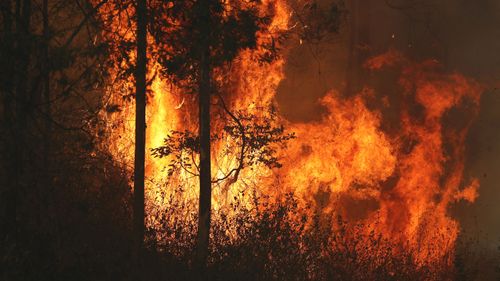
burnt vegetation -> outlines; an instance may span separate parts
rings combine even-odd
[[[285,193],[277,200],[271,200],[264,194],[252,194],[253,208],[232,202],[236,215],[213,214],[204,234],[200,234],[199,214],[193,203],[177,200],[192,187],[179,184],[166,200],[164,209],[149,210],[141,199],[146,212],[156,215],[155,224],[144,223],[141,234],[134,223],[134,193],[130,185],[134,180],[133,163],[118,163],[105,144],[110,130],[107,116],[123,112],[123,104],[136,102],[137,61],[135,56],[137,19],[135,13],[136,1],[91,0],[2,0],[0,4],[0,142],[1,146],[0,159],[0,280],[201,280],[413,280],[473,280],[477,270],[469,266],[476,257],[468,251],[469,244],[447,254],[443,260],[431,265],[420,266],[413,256],[379,235],[361,231],[361,226],[347,222],[341,217],[324,219],[321,209],[301,205],[293,193]],[[242,172],[256,165],[278,170],[281,166],[279,151],[296,136],[276,120],[276,109],[271,105],[257,109],[264,114],[258,117],[247,111],[229,109],[228,103],[234,100],[224,79],[216,79],[220,73],[231,73],[232,62],[239,52],[259,47],[263,50],[256,59],[263,65],[278,60],[286,39],[297,38],[313,45],[338,32],[346,13],[345,7],[334,1],[310,1],[305,5],[292,0],[297,24],[286,33],[269,34],[258,47],[256,34],[269,25],[274,11],[257,12],[260,1],[164,1],[146,0],[148,44],[147,49],[149,61],[143,64],[151,71],[143,73],[144,103],[152,98],[151,83],[158,74],[168,77],[185,91],[187,98],[200,103],[199,109],[193,109],[193,115],[211,114],[225,123],[215,132],[194,127],[184,131],[170,131],[163,145],[144,152],[152,157],[169,159],[168,176],[184,172],[198,178],[204,173],[200,159],[206,145],[221,140],[230,140],[223,153],[235,159],[236,166],[212,179],[208,170],[208,186],[219,184],[227,187],[239,180]],[[121,100],[111,100],[107,89],[121,82]],[[108,23],[120,17],[119,30]],[[144,237],[143,246],[134,242],[138,234]],[[200,242],[205,234],[211,242]],[[149,62],[153,59],[160,64],[155,67]],[[296,214],[313,214],[308,217]]]

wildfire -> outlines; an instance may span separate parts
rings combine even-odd
[[[365,66],[374,71],[389,67],[398,67],[401,72],[398,83],[401,89],[400,104],[385,101],[386,107],[396,107],[399,111],[400,120],[388,120],[384,114],[385,108],[374,109],[368,106],[368,98],[377,98],[381,94],[367,88],[357,95],[348,98],[333,89],[318,102],[327,110],[321,120],[309,123],[290,123],[278,114],[277,122],[298,136],[288,142],[288,147],[279,151],[283,168],[270,169],[261,164],[243,169],[236,182],[214,184],[213,199],[214,217],[238,212],[231,207],[236,200],[247,209],[253,209],[255,196],[266,196],[272,201],[291,191],[309,211],[333,218],[339,215],[361,222],[366,233],[374,231],[413,253],[419,262],[428,263],[441,258],[453,250],[460,228],[458,222],[449,216],[448,208],[453,202],[463,199],[473,202],[477,196],[478,180],[473,178],[468,184],[463,178],[465,140],[470,124],[446,125],[450,112],[457,110],[473,117],[478,110],[481,88],[477,83],[457,73],[444,74],[434,60],[418,64],[411,62],[394,50],[371,59]],[[275,98],[278,85],[284,77],[283,68],[286,56],[270,63],[262,63],[257,60],[263,49],[241,51],[228,70],[217,70],[215,80],[224,82],[224,97],[231,111],[244,111],[261,118],[268,118],[267,108],[277,109]],[[147,150],[159,147],[171,131],[196,130],[195,97],[185,94],[167,78],[157,74],[155,58],[151,58],[149,76],[152,80],[147,109]],[[182,170],[171,175],[168,171],[169,158],[154,158],[149,152],[146,162],[148,223],[154,228],[158,218],[154,210],[168,207],[170,195],[191,205],[195,213],[198,189],[197,177]],[[130,80],[109,86],[110,103],[121,104],[122,111],[103,115],[109,120],[107,147],[117,160],[127,164],[133,163],[133,103],[123,102],[121,96],[128,91]],[[258,34],[258,44],[266,44],[272,39],[270,34],[286,31],[289,27],[291,13],[285,0],[262,2],[262,11],[272,11],[273,17],[268,29]],[[213,145],[213,180],[222,177],[237,164],[232,154],[226,152],[235,142],[227,138],[218,140]],[[221,130],[225,121],[218,109],[214,109],[213,131]],[[389,131],[382,129],[383,122],[397,122],[396,129]],[[182,196],[174,192],[180,185],[187,191]],[[357,210],[346,202],[357,202]],[[115,20],[112,24],[121,24]]]

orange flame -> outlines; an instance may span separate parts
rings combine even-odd
[[[445,120],[451,111],[458,109],[475,114],[479,106],[481,87],[475,82],[459,74],[446,74],[439,70],[439,64],[433,60],[416,65],[395,50],[369,60],[365,66],[374,71],[387,67],[400,67],[401,107],[400,120],[384,120],[383,108],[376,110],[367,107],[367,97],[377,96],[374,90],[367,89],[353,97],[344,97],[333,89],[319,101],[327,112],[320,121],[303,124],[290,123],[281,116],[278,121],[297,134],[297,138],[290,141],[287,149],[279,151],[283,164],[283,168],[271,170],[260,164],[243,170],[238,181],[228,186],[221,184],[214,185],[213,200],[214,217],[235,212],[231,204],[238,200],[247,210],[254,207],[253,195],[264,195],[276,200],[286,192],[293,192],[302,204],[312,206],[312,210],[326,217],[341,215],[362,221],[367,233],[374,230],[413,254],[420,263],[429,263],[442,258],[454,248],[459,231],[459,223],[448,215],[448,206],[458,200],[474,201],[478,195],[479,180],[474,179],[464,188],[463,176],[465,140],[472,117],[465,124],[445,126]],[[256,59],[263,49],[243,50],[233,62],[230,75],[216,72],[216,79],[227,81],[228,105],[231,110],[244,110],[265,119],[266,115],[261,109],[274,105],[277,88],[284,75],[283,70],[284,58],[268,64],[262,64]],[[192,113],[196,101],[175,87],[166,77],[154,76],[156,61],[150,63],[150,77],[155,77],[151,87],[152,93],[147,104],[147,149],[158,147],[170,131],[196,128],[196,118]],[[159,222],[154,210],[167,205],[177,186],[182,186],[189,191],[176,199],[192,205],[195,212],[198,193],[196,177],[182,171],[169,177],[166,170],[170,158],[158,159],[148,155],[147,160],[147,196],[148,224],[153,227]],[[110,102],[121,104],[123,109],[120,113],[104,114],[109,121],[107,147],[116,159],[131,166],[133,154],[133,104],[122,102],[120,97],[130,81],[109,86]],[[259,45],[269,41],[269,34],[286,31],[290,24],[290,12],[285,1],[262,1],[262,10],[272,10],[274,17],[267,30],[259,34]],[[236,165],[234,158],[224,152],[231,140],[223,139],[213,144],[213,178],[219,178]],[[396,131],[387,132],[381,128],[382,122],[397,122]],[[223,120],[215,118],[213,128],[218,131],[223,125]],[[361,202],[361,211],[349,206],[345,198],[350,202]],[[386,106],[395,106],[384,100]]]

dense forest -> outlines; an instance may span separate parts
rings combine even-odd
[[[0,280],[452,280],[498,280],[500,276],[500,232],[498,198],[500,135],[498,128],[500,40],[497,31],[500,6],[492,0],[466,4],[462,1],[396,0],[0,0]]]

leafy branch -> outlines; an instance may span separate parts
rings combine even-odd
[[[239,178],[241,171],[246,168],[260,164],[262,164],[271,169],[282,167],[277,154],[278,148],[286,146],[287,141],[296,137],[293,133],[285,133],[285,129],[281,124],[277,124],[277,118],[273,111],[266,112],[266,118],[260,118],[250,113],[242,111],[231,112],[225,104],[223,99],[219,96],[219,104],[230,118],[230,122],[223,127],[223,131],[220,134],[211,136],[212,141],[226,141],[226,146],[222,151],[223,156],[236,159],[236,166],[232,168],[221,176],[212,180],[212,183],[218,183],[225,182],[226,187],[236,182]],[[198,160],[199,150],[199,136],[189,131],[171,131],[165,139],[163,145],[159,147],[151,149],[152,155],[158,158],[171,157],[169,165],[168,174],[170,177],[177,171],[182,170],[193,176],[199,176]]]

